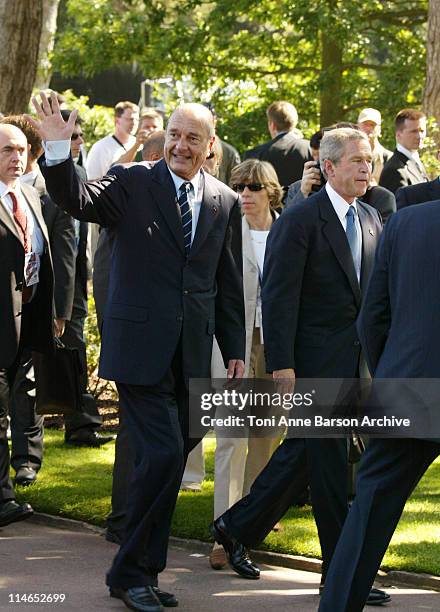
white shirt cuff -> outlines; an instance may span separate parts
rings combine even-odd
[[[61,163],[67,159],[70,155],[70,140],[58,140],[56,141],[47,141],[43,142],[45,153],[46,162],[48,166],[52,166]]]

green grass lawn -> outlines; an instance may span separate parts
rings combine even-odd
[[[36,484],[25,490],[19,488],[19,499],[29,501],[37,511],[81,520],[103,526],[110,506],[111,476],[114,448],[113,442],[99,449],[80,449],[64,445],[62,431],[46,430],[44,463]],[[428,471],[410,500],[384,560],[383,568],[424,572],[440,576],[440,459],[437,460]],[[205,439],[206,476],[201,493],[180,492],[172,527],[172,535],[180,537],[209,541],[208,525],[212,519],[213,503],[213,459],[215,440]],[[320,557],[320,549],[310,508],[291,509],[282,521],[283,531],[269,534],[261,548],[273,551],[315,557]]]

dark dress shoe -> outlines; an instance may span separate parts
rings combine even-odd
[[[0,505],[0,527],[5,526],[11,523],[21,521],[26,519],[30,517],[34,512],[31,506],[27,503],[19,504],[14,500],[10,500]]]
[[[163,612],[163,607],[153,589],[151,586],[143,586],[141,587],[131,587],[126,590],[118,587],[110,587],[110,596],[121,599],[129,609],[136,610],[142,612]]]
[[[210,525],[210,530],[216,542],[222,545],[227,555],[229,563],[234,571],[244,578],[256,580],[260,578],[260,569],[253,563],[248,554],[246,547],[230,535],[227,531],[226,526],[222,518],[220,517]]]
[[[153,591],[160,602],[164,607],[176,607],[180,604],[174,594],[163,591],[157,587],[152,587]]]
[[[366,603],[366,605],[375,606],[379,606],[387,603],[391,601],[391,596],[386,592],[376,588],[372,587],[368,596]],[[324,584],[319,585],[319,595],[321,595],[324,589]]]
[[[99,447],[111,441],[115,440],[116,436],[112,435],[107,436],[103,436],[92,430],[84,430],[65,436],[65,442],[71,445],[82,447]]]
[[[18,469],[15,476],[14,484],[20,486],[27,486],[32,485],[36,481],[37,477],[37,471],[30,467],[23,466]]]
[[[109,528],[107,528],[105,532],[105,537],[106,541],[119,545],[121,545],[122,541],[122,534]]]

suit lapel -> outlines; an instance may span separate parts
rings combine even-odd
[[[165,161],[161,160],[152,168],[153,181],[151,191],[154,199],[178,246],[182,253],[185,253],[183,231],[181,221],[177,207],[175,187]]]
[[[49,238],[48,234],[47,227],[42,214],[41,203],[40,199],[37,193],[35,193],[33,189],[31,190],[25,185],[21,186],[22,193],[26,200],[29,206],[32,211],[35,218],[44,237],[46,244],[49,245]]]
[[[374,264],[375,250],[378,238],[376,234],[377,230],[375,226],[372,222],[372,218],[368,213],[363,204],[357,200],[357,206],[362,233],[362,254],[361,277],[361,287],[363,291],[366,290],[366,285],[370,276]]]
[[[245,215],[243,215],[242,222],[242,236],[243,254],[243,258],[248,261],[252,267],[258,270],[258,267],[253,248],[252,243],[249,225],[246,219]]]
[[[358,305],[360,305],[361,296],[359,283],[357,277],[352,256],[346,235],[337,215],[325,190],[322,190],[319,205],[321,217],[324,221],[323,232],[327,239],[341,267],[346,275]]]
[[[204,242],[219,212],[219,209],[221,205],[221,196],[219,191],[215,184],[215,181],[208,175],[204,173],[200,176],[204,181],[203,196],[195,235],[189,254],[189,259],[193,256]]]
[[[427,178],[426,173],[422,172],[419,168],[415,161],[407,158],[407,167],[408,173],[412,175],[417,181],[418,182],[423,182],[427,180]]]

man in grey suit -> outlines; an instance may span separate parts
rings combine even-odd
[[[398,210],[409,206],[435,200],[440,200],[440,176],[431,181],[405,187],[401,187],[396,193],[396,202]],[[440,162],[440,149],[437,154],[438,159]]]
[[[410,206],[392,216],[386,225],[377,253],[375,265],[358,321],[359,336],[370,371],[376,379],[399,379],[399,389],[405,388],[400,379],[438,379],[440,368],[440,319],[438,315],[438,305],[440,301],[440,284],[434,281],[440,266],[440,252],[438,246],[440,231],[440,200],[418,206]],[[406,501],[429,466],[440,453],[439,427],[431,439],[404,438],[372,439],[361,460],[358,476],[356,496],[346,521],[330,565],[319,612],[361,612],[376,574],[401,515]],[[399,405],[406,399],[400,390],[391,400]]]
[[[29,504],[16,502],[9,471],[10,463],[7,436],[7,421],[9,398],[23,350],[27,348],[42,352],[53,350],[53,275],[49,240],[38,194],[31,186],[20,185],[19,178],[26,170],[28,145],[25,135],[15,126],[2,124],[0,128],[0,250],[2,261],[0,268],[0,294],[1,298],[0,323],[2,338],[0,345],[0,527],[27,518],[34,512]]]
[[[396,139],[397,143],[396,148],[392,156],[385,164],[380,177],[379,185],[395,193],[399,187],[417,184],[428,181],[428,176],[419,155],[419,150],[422,148],[424,139],[426,135],[426,117],[423,112],[413,109],[402,109],[396,116],[395,121]]]

